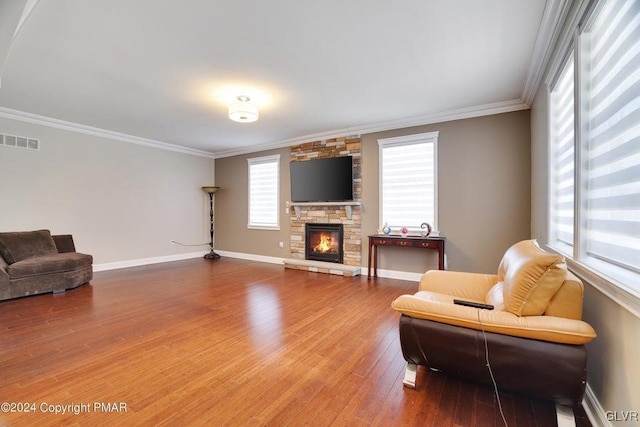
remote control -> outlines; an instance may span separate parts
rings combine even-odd
[[[472,307],[482,309],[493,310],[494,306],[492,305],[463,300],[455,299],[454,300],[454,304]]]

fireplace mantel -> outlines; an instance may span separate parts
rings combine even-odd
[[[348,219],[351,220],[352,218],[352,206],[361,206],[361,202],[359,201],[330,202],[292,202],[288,201],[286,204],[287,207],[293,207],[295,211],[297,219],[300,219],[300,208],[304,206],[344,206]]]

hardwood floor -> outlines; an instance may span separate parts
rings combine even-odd
[[[389,307],[392,300],[402,294],[415,292],[415,283],[386,279],[367,283],[366,277],[347,278],[285,269],[281,266],[224,258],[214,262],[198,259],[97,273],[92,283],[59,295],[34,296],[0,303],[0,402],[33,403],[36,411],[0,413],[0,426],[53,425],[334,425],[503,426],[491,388],[424,370],[419,371],[416,391],[401,386],[405,365],[398,339],[398,314]],[[507,394],[499,395],[509,426],[555,426],[554,404]],[[581,410],[576,416],[579,427],[590,424]],[[55,405],[68,412],[54,415]]]

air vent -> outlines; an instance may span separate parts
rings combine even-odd
[[[3,134],[0,134],[0,146],[4,145],[4,146],[37,150],[39,150],[40,145],[40,141],[37,139],[19,136]]]

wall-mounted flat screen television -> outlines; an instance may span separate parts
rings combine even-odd
[[[293,162],[290,163],[291,198],[292,202],[349,201],[353,200],[353,168],[351,156]]]

